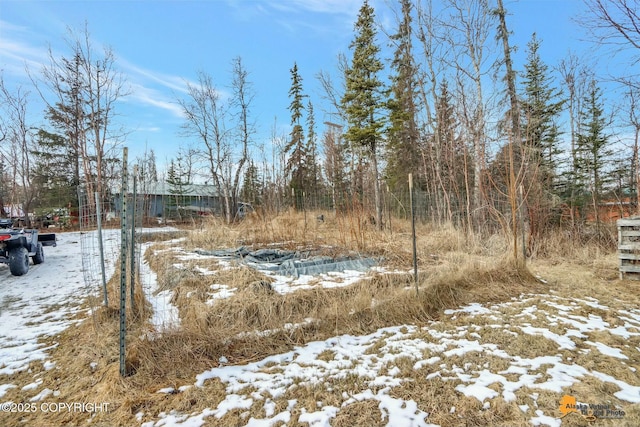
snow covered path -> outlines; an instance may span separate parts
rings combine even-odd
[[[58,235],[58,245],[54,247],[44,247],[45,263],[31,266],[27,275],[16,277],[11,275],[7,265],[0,265],[0,326],[0,374],[10,374],[27,368],[31,361],[46,359],[46,348],[37,342],[40,336],[53,336],[68,327],[71,318],[82,310],[80,307],[91,290],[85,286],[82,269],[81,233],[63,233]],[[2,393],[0,384],[0,397]]]

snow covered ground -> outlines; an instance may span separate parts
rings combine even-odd
[[[640,347],[628,345],[621,349],[586,340],[588,333],[610,333],[625,340],[640,336],[640,309],[624,310],[617,313],[616,328],[597,315],[580,315],[590,307],[607,308],[588,298],[564,298],[552,295],[529,295],[509,303],[487,306],[476,304],[456,310],[447,311],[446,318],[422,329],[411,326],[386,328],[366,336],[341,336],[320,342],[313,342],[292,351],[242,366],[223,366],[198,374],[192,387],[207,387],[207,380],[217,379],[226,385],[226,398],[214,408],[209,408],[198,414],[162,413],[158,420],[144,423],[144,427],[204,425],[206,417],[221,418],[234,409],[247,410],[258,400],[265,409],[265,416],[261,418],[246,417],[246,426],[267,426],[290,421],[294,410],[300,412],[298,422],[308,422],[310,426],[329,427],[339,410],[355,402],[370,400],[375,401],[388,426],[432,426],[427,413],[417,407],[416,402],[403,400],[393,397],[392,389],[411,379],[399,367],[409,359],[413,371],[424,371],[425,378],[457,382],[455,390],[461,395],[478,399],[486,410],[491,410],[493,399],[500,397],[506,402],[527,401],[519,406],[532,425],[561,426],[560,411],[546,412],[539,408],[538,397],[543,390],[558,393],[590,377],[615,385],[619,390],[612,395],[626,404],[640,404],[640,383],[637,376]],[[361,390],[339,396],[340,405],[327,405],[319,400],[316,411],[310,411],[292,399],[285,411],[275,412],[275,400],[298,387],[330,387],[331,383],[354,374],[365,379]],[[547,356],[523,357],[481,337],[489,330],[499,330],[506,334],[542,336],[554,343],[558,350]],[[565,353],[557,353],[564,349],[574,350],[583,354],[594,351],[604,358],[615,358],[637,379],[633,385],[593,368],[581,366]],[[546,317],[550,328],[563,330],[561,334],[542,328],[531,326],[531,321]],[[442,325],[453,322],[462,324],[451,330],[443,329]],[[158,392],[183,392],[189,387],[182,387],[180,391],[164,389]],[[456,413],[455,402],[451,402],[450,413]],[[588,347],[576,349],[579,342],[584,342]],[[582,400],[586,405],[598,403],[588,401],[586,396]],[[506,368],[496,370],[494,366],[506,364]],[[470,359],[468,364],[457,364],[466,358]],[[493,363],[500,358],[504,363]],[[485,362],[475,363],[479,358]]]
[[[366,336],[344,335],[298,347],[289,352],[240,366],[225,365],[197,374],[191,384],[177,389],[163,387],[156,392],[178,394],[190,389],[210,387],[214,379],[223,384],[227,396],[220,402],[198,413],[183,413],[173,410],[157,414],[139,412],[138,417],[143,427],[198,426],[206,424],[208,416],[218,420],[236,409],[247,426],[281,425],[294,418],[311,426],[330,426],[341,409],[358,402],[374,401],[387,426],[438,426],[418,401],[399,398],[395,390],[413,380],[417,371],[424,381],[453,383],[457,397],[477,399],[485,410],[490,411],[497,399],[515,403],[532,425],[561,426],[559,407],[550,408],[538,400],[544,392],[561,393],[585,380],[596,380],[613,386],[612,396],[623,410],[640,403],[640,381],[637,370],[640,363],[640,308],[631,308],[615,311],[589,297],[569,298],[552,293],[543,295],[526,295],[503,304],[487,305],[476,304],[446,312],[442,319],[424,328],[401,326],[386,328]],[[86,286],[83,278],[81,240],[80,233],[60,233],[57,247],[45,248],[46,263],[32,267],[26,276],[12,277],[5,265],[0,268],[0,399],[9,389],[30,387],[35,399],[43,392],[38,384],[16,384],[7,379],[12,373],[26,369],[31,361],[41,360],[45,367],[54,368],[56,363],[37,338],[55,335],[72,323],[83,319],[83,300],[90,294],[100,297],[99,285]],[[159,330],[168,323],[176,327],[177,314],[170,302],[171,292],[156,294],[155,275],[146,264],[142,268],[146,291],[155,308],[153,322]],[[313,406],[290,398],[283,407],[281,400],[296,388],[315,387],[331,393],[333,385],[352,376],[358,376],[357,389],[337,392],[331,403],[319,400]],[[542,340],[549,350],[547,355],[526,356],[517,352],[515,341]],[[329,277],[303,278],[298,282],[282,277],[276,288],[282,292],[287,285],[305,287],[310,283],[336,285]],[[596,354],[603,365],[614,363],[621,368],[614,374],[602,372],[598,364],[585,366],[583,356]],[[513,335],[514,346],[497,344],[490,338],[499,334]],[[229,296],[232,291],[222,283],[212,290],[212,298]],[[114,251],[118,241],[117,234],[107,234],[108,251]],[[262,408],[259,416],[250,415],[249,409],[258,405]],[[456,401],[451,401],[447,413],[456,414]],[[587,396],[576,396],[579,402],[592,403]],[[346,274],[340,281],[348,284],[352,281]],[[606,343],[596,338],[607,336]]]
[[[47,350],[37,343],[39,336],[53,336],[68,327],[73,317],[80,312],[82,303],[92,290],[85,285],[82,268],[81,243],[82,234],[78,233],[64,233],[58,235],[58,247],[44,247],[45,263],[37,265],[31,265],[28,274],[18,277],[11,276],[7,265],[0,265],[0,334],[0,374],[10,375],[15,372],[26,369],[32,360],[47,360]],[[3,391],[8,385],[0,385],[0,397]]]

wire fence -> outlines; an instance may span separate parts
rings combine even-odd
[[[301,191],[288,194],[284,191],[265,194],[258,198],[230,200],[232,222],[241,220],[247,215],[256,213],[270,217],[275,217],[293,210],[317,215],[359,213],[374,222],[376,209],[374,197],[367,195],[353,195],[346,193],[335,193],[329,189],[310,194]],[[212,190],[212,195],[178,195],[168,194],[160,195],[136,194],[135,201],[131,190],[126,196],[127,216],[135,211],[135,228],[177,224],[193,224],[210,217],[226,217],[225,207],[226,201]],[[413,191],[413,204],[416,222],[449,222],[462,227],[469,216],[469,204],[464,200],[453,199],[420,191]],[[79,193],[79,216],[71,220],[82,232],[97,230],[99,218],[104,230],[120,228],[122,220],[122,196],[118,193],[99,201],[100,216],[96,211],[96,203],[95,195],[88,195],[82,189]],[[395,220],[411,220],[410,194],[408,190],[403,192],[393,192],[386,190],[381,192],[382,221],[389,224]],[[87,247],[93,253],[97,253],[97,248]]]
[[[82,264],[85,286],[92,290],[100,291],[100,297],[104,305],[108,305],[107,290],[107,282],[114,272],[118,257],[119,235],[119,230],[113,220],[108,214],[111,209],[111,204],[102,200],[94,193],[89,193],[85,187],[79,187],[78,192],[78,216],[71,222],[76,222],[80,231],[80,240],[82,252]]]

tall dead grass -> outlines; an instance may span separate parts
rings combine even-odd
[[[365,334],[386,326],[406,324],[423,324],[437,318],[442,310],[473,302],[505,300],[540,285],[526,270],[516,268],[498,255],[503,248],[498,239],[475,239],[452,227],[421,226],[418,230],[418,251],[420,255],[420,270],[417,296],[413,276],[407,272],[381,273],[351,286],[336,288],[318,287],[282,294],[251,285],[257,282],[269,282],[269,278],[246,266],[205,275],[186,265],[179,269],[172,268],[177,262],[174,253],[157,248],[158,253],[149,259],[162,287],[174,290],[173,302],[180,308],[181,330],[167,333],[150,343],[141,341],[135,345],[139,368],[136,375],[149,377],[149,381],[172,378],[178,383],[189,375],[176,364],[177,360],[189,359],[193,372],[215,365],[222,356],[232,363],[243,363],[288,350],[294,346],[340,334]],[[246,245],[257,249],[267,245],[294,248],[313,246],[317,250],[331,251],[335,254],[356,252],[384,257],[387,267],[411,272],[411,242],[408,224],[396,224],[393,232],[378,232],[372,225],[358,219],[337,218],[325,213],[323,222],[315,221],[316,215],[293,214],[268,220],[263,217],[252,217],[237,226],[230,227],[215,220],[211,226],[191,233],[185,243],[190,248],[220,249]],[[213,283],[223,283],[237,291],[232,297],[208,305],[208,290]],[[367,233],[365,246],[360,240]],[[315,240],[304,240],[313,234]]]
[[[558,229],[543,236],[536,241],[531,254],[534,258],[540,258],[548,260],[552,262],[557,261],[569,260],[575,262],[589,264],[595,259],[608,255],[615,251],[617,246],[617,230],[615,225],[609,225],[603,224],[599,230],[592,227],[587,227],[575,230],[566,230]]]
[[[129,313],[127,344],[127,368],[130,376],[121,379],[118,370],[118,314],[116,305],[95,310],[93,320],[69,329],[56,338],[59,345],[51,352],[58,365],[55,372],[45,371],[41,364],[33,363],[29,374],[22,372],[24,384],[30,382],[35,371],[45,378],[43,386],[60,391],[59,401],[103,401],[113,403],[109,413],[97,413],[91,425],[133,425],[139,411],[156,414],[169,408],[194,413],[224,399],[224,387],[212,381],[205,389],[195,388],[176,394],[157,394],[158,388],[192,384],[196,374],[219,364],[222,356],[229,363],[243,363],[290,350],[294,346],[344,333],[365,334],[386,326],[409,324],[421,325],[439,317],[443,310],[474,302],[502,301],[544,288],[527,270],[515,267],[502,256],[509,249],[504,236],[470,236],[450,225],[441,227],[419,225],[417,231],[419,275],[417,296],[411,269],[412,263],[410,223],[395,221],[392,230],[379,231],[363,217],[338,217],[325,211],[323,221],[317,221],[315,212],[304,215],[297,213],[271,218],[255,215],[237,225],[229,226],[216,219],[188,233],[181,246],[189,248],[220,249],[243,245],[259,248],[274,244],[288,248],[310,247],[337,254],[354,252],[384,257],[386,268],[397,272],[376,274],[371,278],[343,288],[316,288],[281,294],[252,286],[254,282],[270,280],[260,273],[245,267],[204,275],[194,266],[176,259],[170,244],[158,243],[149,252],[148,263],[157,274],[160,289],[171,289],[180,312],[181,328],[151,335],[145,320],[150,314],[143,295],[136,293],[136,305],[144,309],[139,313]],[[27,414],[19,421],[20,425],[78,425],[86,422],[86,414],[70,413],[48,414]],[[233,297],[207,304],[212,283],[223,283],[237,290]],[[365,402],[349,408],[336,419],[336,425],[353,425],[360,410],[371,405]],[[547,256],[561,256],[566,240],[556,236],[557,242],[549,241]],[[588,261],[595,249],[576,247],[571,255]],[[118,302],[118,279],[109,282],[109,301]],[[10,389],[6,400],[27,401],[19,389]],[[9,418],[0,414],[0,425],[12,425]]]

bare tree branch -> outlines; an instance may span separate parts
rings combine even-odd
[[[620,50],[630,48],[640,50],[640,16],[638,13],[638,4],[636,0],[584,0],[592,16],[586,16],[581,23],[592,35],[595,41],[601,44],[615,46]],[[640,60],[640,52],[636,55],[635,63]]]

